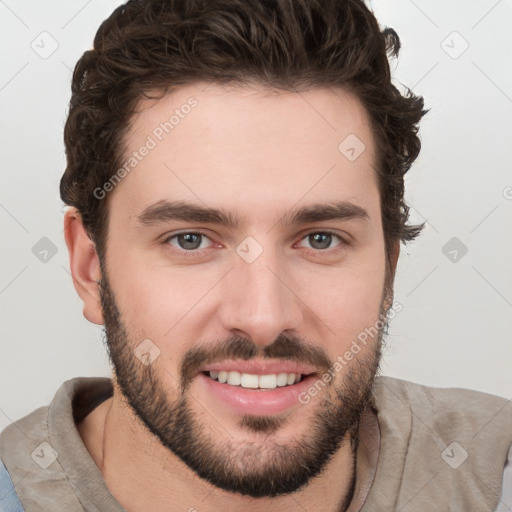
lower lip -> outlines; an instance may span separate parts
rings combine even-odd
[[[207,392],[224,403],[235,413],[247,415],[267,415],[278,414],[287,410],[294,406],[302,405],[299,401],[299,395],[307,390],[315,380],[315,375],[304,376],[301,381],[293,385],[262,390],[260,389],[249,389],[238,386],[233,386],[219,382],[202,373],[197,376],[201,386],[205,386]]]

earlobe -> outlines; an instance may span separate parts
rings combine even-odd
[[[103,325],[103,318],[98,283],[101,278],[101,272],[98,254],[83,225],[80,214],[76,208],[71,208],[66,211],[64,219],[64,229],[65,239],[69,254],[70,262],[70,269],[75,289],[82,300],[84,304],[83,313],[86,319],[95,324]]]
[[[394,283],[397,264],[400,252],[400,241],[396,241],[390,248],[390,253],[387,259],[387,265],[385,283],[384,287],[384,291],[383,304],[386,311],[391,308],[394,298]]]
[[[397,264],[400,252],[400,240],[396,241],[392,247],[391,258],[390,257],[391,265],[391,269],[393,277],[393,280],[396,272],[396,270]]]

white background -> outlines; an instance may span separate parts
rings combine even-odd
[[[395,28],[404,44],[398,64],[392,63],[396,81],[423,95],[430,111],[421,126],[422,153],[407,179],[407,198],[414,222],[428,221],[421,239],[401,251],[394,297],[405,308],[391,323],[383,365],[383,374],[436,386],[465,387],[512,397],[512,240],[512,67],[510,62],[512,1],[376,0],[370,3],[382,25]],[[63,381],[78,376],[109,376],[108,360],[101,339],[101,328],[88,323],[82,316],[82,305],[72,285],[67,252],[62,232],[63,208],[57,188],[65,166],[62,133],[69,99],[72,68],[83,52],[91,47],[96,28],[120,2],[111,0],[35,1],[0,0],[0,99],[1,159],[0,216],[2,243],[0,282],[0,429],[34,409],[49,402]],[[57,247],[57,253],[44,264],[32,252],[33,246],[45,236]],[[469,249],[454,263],[441,250],[453,236]],[[44,46],[46,52],[58,43],[58,49],[43,59],[30,46]]]

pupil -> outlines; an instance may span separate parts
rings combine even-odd
[[[332,235],[328,233],[316,233],[312,235],[310,235],[310,241],[311,245],[315,248],[320,249],[324,249],[329,247],[330,244],[332,239]],[[316,244],[318,245],[315,247],[315,243]],[[320,246],[318,246],[319,243]]]

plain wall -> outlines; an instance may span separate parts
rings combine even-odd
[[[426,228],[419,240],[401,249],[394,296],[404,309],[391,323],[382,368],[384,374],[434,386],[471,388],[511,397],[512,329],[512,143],[512,67],[510,63],[512,4],[506,1],[381,0],[370,2],[382,26],[395,27],[403,44],[399,63],[392,62],[396,85],[409,87],[423,96],[430,111],[420,126],[423,151],[405,181],[412,223],[426,221]],[[96,28],[120,2],[111,0],[83,1],[0,1],[0,95],[1,163],[0,216],[2,243],[0,282],[0,429],[39,406],[49,403],[62,381],[78,376],[109,376],[109,363],[102,343],[101,328],[86,321],[69,272],[68,255],[62,232],[64,208],[58,190],[65,163],[62,135],[69,98],[72,69],[83,52],[91,47]],[[42,247],[50,247],[46,263],[35,256]]]

